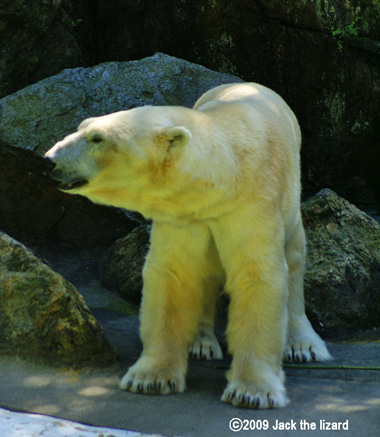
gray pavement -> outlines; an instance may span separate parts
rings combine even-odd
[[[282,435],[326,435],[327,422],[341,423],[341,431],[331,431],[328,435],[380,437],[380,372],[371,370],[286,369],[288,395],[291,401],[286,408],[275,410],[258,410],[238,409],[219,401],[225,382],[224,375],[229,362],[190,362],[187,383],[188,389],[182,394],[169,395],[164,397],[132,394],[118,390],[118,379],[139,354],[139,347],[133,341],[129,343],[129,338],[137,335],[137,329],[131,330],[131,325],[138,327],[136,316],[129,320],[129,328],[124,337],[127,351],[119,365],[102,370],[86,369],[77,372],[67,368],[51,368],[4,358],[0,358],[0,406],[13,410],[40,413],[98,426],[118,428],[148,433],[155,433],[167,436],[229,436],[238,434],[275,436]],[[329,344],[330,350],[335,357],[333,364],[374,366],[379,364],[380,343],[362,344]],[[229,430],[229,422],[236,417],[233,427],[242,426],[247,429],[236,433]],[[289,430],[281,430],[282,426],[292,428]]]
[[[107,336],[122,357],[117,365],[104,369],[82,369],[78,372],[68,368],[56,368],[33,364],[5,357],[0,357],[0,406],[9,410],[38,413],[91,425],[129,430],[144,433],[189,437],[246,435],[285,436],[290,435],[380,437],[380,371],[372,370],[314,369],[291,368],[286,370],[288,396],[291,402],[286,408],[275,410],[256,410],[240,409],[221,402],[220,397],[226,384],[225,373],[229,365],[229,359],[219,362],[190,362],[187,380],[187,389],[184,393],[165,396],[151,396],[134,394],[118,390],[119,379],[140,354],[141,346],[138,336],[138,316],[130,313],[130,307],[114,294],[102,288],[96,280],[90,280],[94,273],[89,267],[87,276],[81,268],[81,281],[75,282],[75,275],[71,279],[84,296],[92,311],[102,325]],[[329,349],[335,359],[328,365],[380,366],[380,341],[355,343],[329,343]],[[230,424],[236,429],[243,427],[241,431],[230,431]],[[341,428],[329,431],[328,426]]]

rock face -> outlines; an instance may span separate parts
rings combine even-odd
[[[380,326],[380,226],[376,221],[330,190],[325,189],[304,203],[302,208],[308,244],[307,270],[305,280],[305,296],[307,307],[307,312],[316,329],[327,334],[346,334],[358,329],[368,329]]]
[[[149,249],[150,230],[148,225],[142,225],[135,229],[124,238],[117,240],[110,248],[108,254],[101,264],[100,268],[102,275],[101,281],[106,287],[117,291],[124,298],[134,303],[139,303],[141,299],[142,282],[142,271],[145,259]]]
[[[115,354],[105,338],[100,326],[91,314],[83,299],[72,285],[37,258],[24,246],[3,233],[0,233],[0,349],[1,353],[22,357],[44,362],[74,366],[93,363],[100,364],[113,363],[116,359]]]
[[[71,1],[65,2],[58,0],[14,0],[10,1],[2,0],[0,4],[0,41],[5,42],[1,44],[0,69],[0,98],[25,86],[58,72],[64,68],[72,67],[80,65],[82,57],[81,50],[76,40],[75,18],[70,18],[65,10],[61,7],[61,3],[72,3]],[[77,0],[77,9],[83,4],[84,0]]]
[[[111,244],[114,240],[127,234],[136,224],[117,210],[93,205],[85,199],[63,194],[51,186],[49,178],[43,175],[44,168],[41,159],[30,151],[36,151],[41,154],[50,148],[54,143],[75,130],[78,124],[87,117],[101,115],[146,104],[192,106],[199,96],[208,89],[220,84],[240,80],[235,77],[214,72],[193,64],[161,54],[152,57],[135,62],[107,63],[87,69],[81,68],[65,71],[0,100],[0,130],[1,134],[0,149],[0,199],[1,203],[0,225],[5,231],[18,238],[25,236],[45,239],[54,239],[79,247],[91,244]]]

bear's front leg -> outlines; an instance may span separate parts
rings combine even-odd
[[[205,226],[197,226],[179,227],[161,223],[154,223],[151,236],[151,247],[145,263],[143,274],[144,286],[140,317],[140,332],[143,344],[143,351],[141,357],[128,371],[120,383],[120,388],[134,392],[165,394],[184,391],[188,349],[195,335],[201,314],[202,304],[202,261],[209,245],[210,233]]]
[[[227,374],[228,384],[221,399],[236,406],[252,408],[272,408],[285,406],[288,402],[284,385],[284,378],[281,365],[282,351],[286,336],[287,322],[287,310],[286,306],[288,289],[287,270],[283,247],[283,240],[281,230],[277,231],[276,226],[268,220],[261,226],[257,220],[253,227],[246,226],[244,236],[236,227],[229,232],[221,226],[213,229],[214,236],[227,276],[226,289],[230,296],[229,315],[227,331],[227,338],[229,351],[233,357],[231,368]]]
[[[228,384],[222,396],[222,401],[238,406],[253,408],[272,408],[285,406],[288,402],[284,385],[284,378],[281,366],[282,351],[286,330],[286,274],[280,266],[272,270],[272,274],[276,279],[272,281],[265,280],[263,275],[258,271],[265,269],[269,266],[259,266],[258,264],[245,267],[246,271],[236,275],[234,287],[230,292],[231,298],[227,336],[229,350],[233,357],[231,368],[227,374]],[[281,284],[278,278],[282,278],[285,282]]]

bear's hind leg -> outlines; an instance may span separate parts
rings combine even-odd
[[[305,236],[301,220],[296,233],[291,242],[287,246],[285,254],[289,272],[289,284],[288,315],[289,319],[288,326],[288,337],[283,356],[284,361],[289,362],[298,362],[325,361],[331,359],[331,355],[328,351],[324,342],[314,330],[311,325],[305,313],[304,292],[303,286],[305,265]]]
[[[196,332],[202,309],[202,263],[209,243],[210,233],[206,226],[200,225],[186,227],[178,227],[163,223],[154,223],[152,228],[151,241],[151,247],[145,263],[143,274],[144,285],[140,316],[140,332],[143,344],[143,351],[141,357],[128,371],[120,383],[120,388],[134,392],[164,394],[184,391],[188,348]]]
[[[218,360],[223,359],[223,354],[218,341],[214,333],[214,324],[216,304],[220,293],[225,281],[225,275],[217,252],[212,239],[207,255],[204,260],[205,264],[205,276],[203,284],[203,311],[197,332],[192,343],[189,348],[189,358],[197,360]]]
[[[196,360],[219,360],[223,359],[223,353],[214,332],[214,323],[215,307],[220,288],[219,282],[212,284],[212,288],[208,287],[205,291],[208,293],[207,300],[204,304],[202,317],[196,334],[193,341],[188,350],[189,358]]]

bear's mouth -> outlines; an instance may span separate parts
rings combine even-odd
[[[68,183],[64,182],[60,182],[58,186],[59,189],[63,191],[68,191],[79,188],[88,183],[88,181],[86,180],[77,180],[79,181],[75,181]]]

